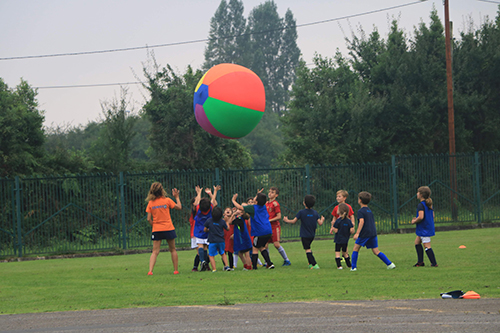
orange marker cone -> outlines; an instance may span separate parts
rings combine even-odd
[[[460,249],[464,249],[467,247],[464,245],[460,245],[459,247]]]
[[[473,291],[468,291],[460,298],[467,299],[480,299],[480,295],[477,293]]]

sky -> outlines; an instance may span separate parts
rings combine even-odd
[[[21,78],[38,89],[37,99],[45,117],[44,125],[48,127],[66,127],[78,126],[102,119],[101,103],[119,99],[122,86],[127,89],[131,112],[139,112],[148,97],[147,92],[138,84],[124,84],[144,80],[143,67],[148,61],[148,46],[204,40],[208,38],[210,22],[221,0],[0,0],[0,76],[11,89],[20,83]],[[385,0],[275,0],[281,18],[289,8],[294,15],[297,25],[330,20],[332,21],[297,28],[298,38],[297,42],[306,63],[310,64],[316,53],[324,57],[333,57],[337,49],[347,56],[345,39],[358,31],[359,27],[369,34],[376,27],[385,40],[392,19],[397,19],[401,28],[411,37],[416,26],[423,22],[428,24],[431,11],[434,7],[444,23],[444,1]],[[458,37],[461,32],[468,29],[471,21],[476,29],[488,18],[493,21],[497,15],[499,0],[450,0],[450,19],[453,23],[453,36]],[[151,48],[160,67],[170,65],[181,75],[189,65],[198,70],[203,64],[206,41]],[[3,59],[8,58],[122,49],[141,47],[137,50],[80,55],[18,59]],[[246,19],[253,8],[265,0],[243,0]],[[103,85],[107,86],[77,87],[83,85]],[[386,9],[406,4],[412,5],[391,9]],[[64,88],[52,88],[61,86],[73,86]]]

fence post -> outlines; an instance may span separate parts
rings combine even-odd
[[[305,168],[306,174],[305,178],[306,182],[306,195],[310,195],[311,194],[310,185],[310,165],[308,164],[306,164]]]
[[[125,187],[123,172],[120,172],[119,178],[120,196],[120,208],[121,214],[120,212],[121,217],[122,229],[122,246],[125,251],[127,248],[127,242],[125,214],[124,185]]]
[[[215,186],[220,185],[220,170],[219,168],[215,168]],[[219,204],[220,202],[220,194],[218,191],[217,194],[216,199]]]
[[[21,222],[22,221],[21,216],[21,204],[20,191],[21,193],[20,181],[19,176],[16,176],[15,179],[15,188],[14,188],[16,204],[17,235],[18,257],[22,257],[23,249],[22,239]]]
[[[395,155],[392,155],[391,160],[392,169],[391,167],[392,179],[392,188],[393,210],[393,230],[397,230],[398,226],[398,205],[397,184],[396,163],[396,159]]]
[[[479,224],[482,223],[482,218],[481,214],[482,210],[481,188],[480,177],[480,165],[479,154],[480,153],[476,152],[474,153],[475,161],[474,166],[475,164],[474,173],[475,174],[474,181],[474,186],[476,194],[476,201],[477,219]]]

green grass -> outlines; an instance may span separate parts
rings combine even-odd
[[[271,258],[278,265],[275,270],[260,269],[256,271],[243,272],[240,267],[235,272],[191,272],[195,251],[179,251],[180,274],[174,276],[169,252],[161,252],[153,276],[147,276],[149,254],[0,263],[0,314],[123,308],[192,305],[228,305],[242,303],[254,303],[308,301],[408,299],[438,298],[440,293],[457,289],[477,291],[483,298],[500,298],[500,251],[498,245],[500,228],[440,232],[431,240],[439,264],[439,268],[423,267],[418,269],[411,266],[417,261],[413,244],[415,234],[401,234],[379,235],[379,247],[398,267],[394,270],[387,270],[384,264],[368,250],[363,248],[360,252],[357,272],[335,269],[333,240],[317,240],[311,245],[321,270],[307,270],[307,261],[300,242],[283,243],[293,266],[281,267],[282,259],[274,248],[270,248]],[[218,269],[222,268],[220,258],[217,258]],[[467,249],[459,249],[459,245],[466,245]]]

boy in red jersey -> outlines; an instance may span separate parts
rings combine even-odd
[[[281,213],[280,206],[276,199],[279,194],[279,189],[276,187],[270,187],[268,194],[268,200],[266,204],[266,207],[269,214],[269,220],[271,224],[272,230],[272,236],[270,242],[272,241],[273,244],[280,254],[284,260],[283,266],[287,266],[292,265],[284,249],[280,244],[281,226],[280,227]]]
[[[355,227],[355,221],[354,212],[351,206],[345,202],[349,194],[346,190],[338,190],[336,194],[336,200],[338,204],[339,205],[335,206],[331,214],[333,217],[331,223],[331,225],[330,234],[334,234],[333,226],[337,219],[339,219],[338,208],[340,204],[344,203],[348,206],[349,210],[347,217],[351,220],[353,227]]]

